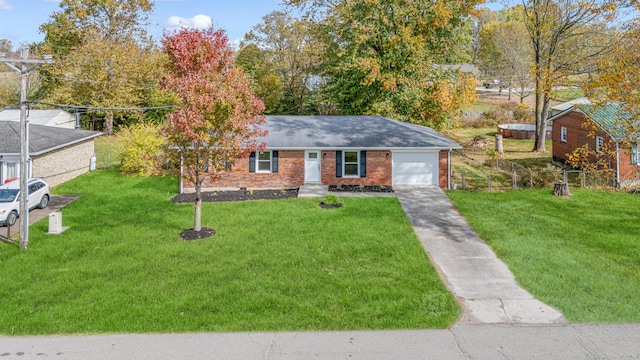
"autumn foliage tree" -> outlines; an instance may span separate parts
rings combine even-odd
[[[597,71],[597,60],[610,52],[613,44],[617,41],[616,32],[609,26],[617,21],[620,10],[628,5],[626,0],[522,0],[526,26],[533,51],[533,68],[535,104],[536,132],[534,151],[545,152],[545,135],[546,123],[550,102],[554,96],[554,87],[562,85],[569,85],[581,76]]]
[[[263,149],[264,145],[258,140],[266,134],[264,129],[265,117],[261,115],[264,110],[264,105],[255,95],[243,71],[232,63],[232,54],[224,31],[212,29],[205,30],[183,29],[165,36],[162,41],[163,50],[169,58],[166,68],[167,73],[162,82],[163,88],[173,91],[181,102],[169,116],[164,132],[169,144],[179,149],[186,179],[195,186],[195,213],[193,230],[199,232],[203,230],[201,226],[202,188],[203,183],[207,178],[214,182],[239,158],[245,156],[249,152]]]
[[[322,76],[328,80],[326,92],[342,113],[352,115],[375,114],[440,128],[448,127],[459,109],[471,103],[475,97],[474,82],[469,77],[445,71],[439,66],[446,63],[450,55],[465,45],[460,29],[467,25],[466,20],[480,0],[447,1],[443,0],[375,0],[361,1],[333,0],[287,0],[287,4],[309,10],[308,18],[313,19],[325,44],[325,51]]]
[[[640,141],[640,16],[637,15],[640,10],[640,4],[636,3],[636,17],[629,20],[620,29],[620,41],[615,42],[613,50],[598,60],[598,72],[594,73],[584,87],[585,93],[594,104],[595,109],[616,109],[616,116],[612,116],[609,125],[616,130],[614,134],[618,144],[605,142],[601,149],[594,149],[585,145],[573,152],[569,159],[571,165],[590,171],[606,169],[610,172],[614,172],[613,165],[618,161],[627,161],[617,158],[619,149],[628,149],[633,164],[638,164],[638,148]],[[639,166],[633,166],[634,177],[640,176],[640,170]],[[594,139],[597,132],[592,130],[587,133],[589,138]]]
[[[45,40],[39,47],[40,52],[54,55],[56,62],[52,65],[39,67],[43,80],[42,94],[49,102],[109,108],[140,107],[154,90],[160,77],[161,53],[147,34],[145,28],[149,15],[153,8],[153,2],[149,0],[61,0],[60,10],[53,13],[48,22],[42,25],[40,29],[45,35]],[[101,113],[105,120],[104,132],[112,135],[116,121],[114,111],[108,110]],[[132,113],[126,115],[136,118],[141,114]]]

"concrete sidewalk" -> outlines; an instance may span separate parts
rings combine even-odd
[[[447,330],[363,331],[272,333],[248,333],[138,334],[79,336],[24,337],[0,337],[0,357],[4,359],[15,359],[28,360],[35,359],[96,360],[127,359],[148,360],[179,359],[222,359],[226,360],[245,359],[277,360],[312,359],[388,360],[435,359],[563,359],[640,359],[640,324],[616,325],[563,325],[457,325]]]
[[[417,235],[450,291],[462,302],[464,313],[459,322],[473,324],[484,323],[545,324],[565,322],[561,313],[538,300],[518,285],[511,271],[495,254],[490,247],[471,230],[466,221],[453,207],[450,201],[440,188],[430,186],[395,186],[394,190]]]

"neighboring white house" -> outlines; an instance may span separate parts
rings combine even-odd
[[[571,108],[575,105],[586,104],[591,104],[590,100],[588,98],[584,97],[580,97],[570,101],[566,102],[550,107],[548,117],[550,118]]]
[[[51,126],[65,128],[74,129],[76,124],[76,120],[74,115],[66,111],[57,109],[58,110],[28,110],[27,115],[30,124],[37,125]],[[20,110],[4,110],[0,112],[0,121],[9,121],[20,122]]]
[[[91,158],[94,154],[94,139],[102,134],[100,132],[30,124],[29,129],[29,151],[30,155],[29,168],[30,177],[37,177],[45,179],[52,186],[56,185],[89,171]],[[20,160],[20,123],[13,121],[0,121],[0,184],[9,179],[21,177]]]

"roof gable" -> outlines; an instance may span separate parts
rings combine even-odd
[[[386,149],[417,148],[446,149],[456,149],[462,147],[445,136],[430,128],[414,124],[406,123],[377,116],[267,116],[267,126],[268,134],[264,139],[268,147],[274,149],[299,149],[318,148],[329,149],[333,148]]]
[[[66,111],[58,109],[56,110],[39,110],[29,109],[27,114],[30,124],[39,125],[57,126],[62,127],[75,128],[75,117],[70,113]],[[21,110],[4,110],[0,112],[0,121],[11,121],[20,122]]]
[[[94,138],[102,134],[100,132],[85,130],[79,130],[38,125],[29,125],[29,150],[30,154],[36,156],[66,146]],[[0,121],[0,154],[6,155],[11,154],[20,154],[20,123],[12,121]]]
[[[617,141],[624,139],[626,130],[622,123],[630,120],[631,116],[621,107],[615,104],[596,105],[588,104],[581,104],[576,105],[577,109],[584,113],[588,118],[596,124],[612,138]]]

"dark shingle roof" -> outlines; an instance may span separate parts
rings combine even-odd
[[[401,122],[377,116],[276,116],[267,116],[267,124],[268,134],[265,139],[267,147],[274,149],[306,149],[319,148],[323,149],[342,148],[373,149],[425,148],[438,149],[457,149],[462,147],[433,129],[419,125]]]
[[[85,130],[79,130],[38,125],[29,125],[29,149],[30,155],[37,156],[56,149],[94,138],[102,134],[100,132]],[[0,154],[6,155],[11,154],[20,154],[20,123],[11,121],[0,121]]]

